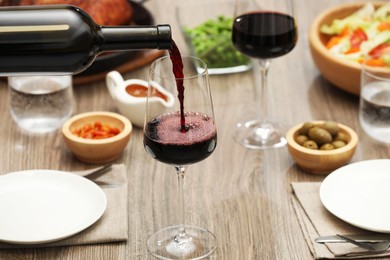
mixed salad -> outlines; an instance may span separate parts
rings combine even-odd
[[[233,22],[233,18],[224,15],[220,15],[214,19],[210,19],[193,28],[183,27],[184,31],[193,48],[195,55],[204,60],[207,64],[209,68],[223,68],[249,64],[249,58],[237,51],[233,46],[231,38]]]
[[[343,59],[361,63],[365,60],[368,65],[380,67],[390,67],[390,2],[376,9],[372,3],[368,3],[351,15],[343,19],[336,19],[329,25],[322,25],[320,29],[321,32],[330,36],[329,40],[326,44],[326,48],[334,55]]]

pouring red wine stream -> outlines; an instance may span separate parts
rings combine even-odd
[[[171,58],[173,68],[173,72],[175,76],[176,80],[177,87],[178,93],[178,97],[180,104],[180,124],[181,128],[180,131],[184,133],[188,131],[188,127],[187,129],[185,122],[184,109],[184,85],[183,81],[184,77],[183,68],[183,64],[180,51],[179,50],[175,42],[172,39],[172,44],[170,49],[169,50],[170,60]]]

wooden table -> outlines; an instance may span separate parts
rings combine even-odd
[[[286,148],[267,151],[248,150],[235,142],[232,136],[235,124],[246,114],[256,110],[260,105],[253,102],[253,72],[210,77],[218,127],[218,144],[214,153],[206,160],[190,167],[186,180],[186,224],[203,226],[212,231],[218,239],[218,248],[210,259],[312,259],[291,205],[291,182],[319,182],[325,177],[306,173],[296,167]],[[336,88],[322,78],[312,61],[308,45],[308,28],[315,15],[325,8],[347,1],[337,0],[319,0],[315,1],[295,0],[299,30],[299,40],[295,49],[286,56],[275,60],[271,67],[269,109],[271,116],[283,123],[285,129],[303,121],[322,119],[339,121],[355,129],[360,137],[360,143],[352,161],[390,157],[389,147],[375,143],[364,134],[358,122],[358,98]],[[0,250],[0,259],[152,259],[146,248],[146,240],[155,230],[178,223],[178,203],[176,199],[176,175],[172,167],[157,162],[147,155],[142,145],[142,129],[134,129],[131,140],[124,153],[116,162],[126,164],[129,182],[129,238],[127,243],[113,243],[94,245],[39,249]],[[19,130],[12,120],[8,106],[8,90],[5,82],[1,80],[0,93],[1,124],[0,139],[1,148],[0,165],[0,174],[13,171],[42,168],[69,170],[80,170],[95,167],[76,160],[66,148],[59,131],[45,135],[29,135]],[[74,87],[76,113],[96,110],[117,111],[103,81],[86,85]],[[155,0],[146,2],[146,6],[153,14],[157,23],[168,23],[172,25],[174,38],[184,50],[184,42],[180,34],[174,14],[174,3],[181,0]],[[147,78],[148,65],[125,74],[125,78]]]

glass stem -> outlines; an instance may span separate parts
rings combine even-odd
[[[183,238],[186,237],[186,232],[184,222],[185,224],[185,215],[184,188],[184,179],[187,167],[185,166],[175,166],[177,173],[178,177],[179,205],[179,223],[180,227],[179,234],[178,233],[179,238]]]
[[[261,59],[257,61],[259,66],[260,72],[260,76],[259,74],[255,72],[256,95],[256,102],[260,102],[260,108],[258,116],[259,116],[259,122],[263,125],[267,122],[268,110],[267,103],[268,105],[268,73],[271,61],[266,59],[264,60]]]

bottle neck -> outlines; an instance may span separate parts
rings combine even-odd
[[[115,27],[101,26],[98,31],[101,41],[99,52],[112,51],[126,50],[145,49],[170,49],[172,40],[171,35],[171,29],[169,25],[158,25],[156,26],[139,26],[119,27]]]

